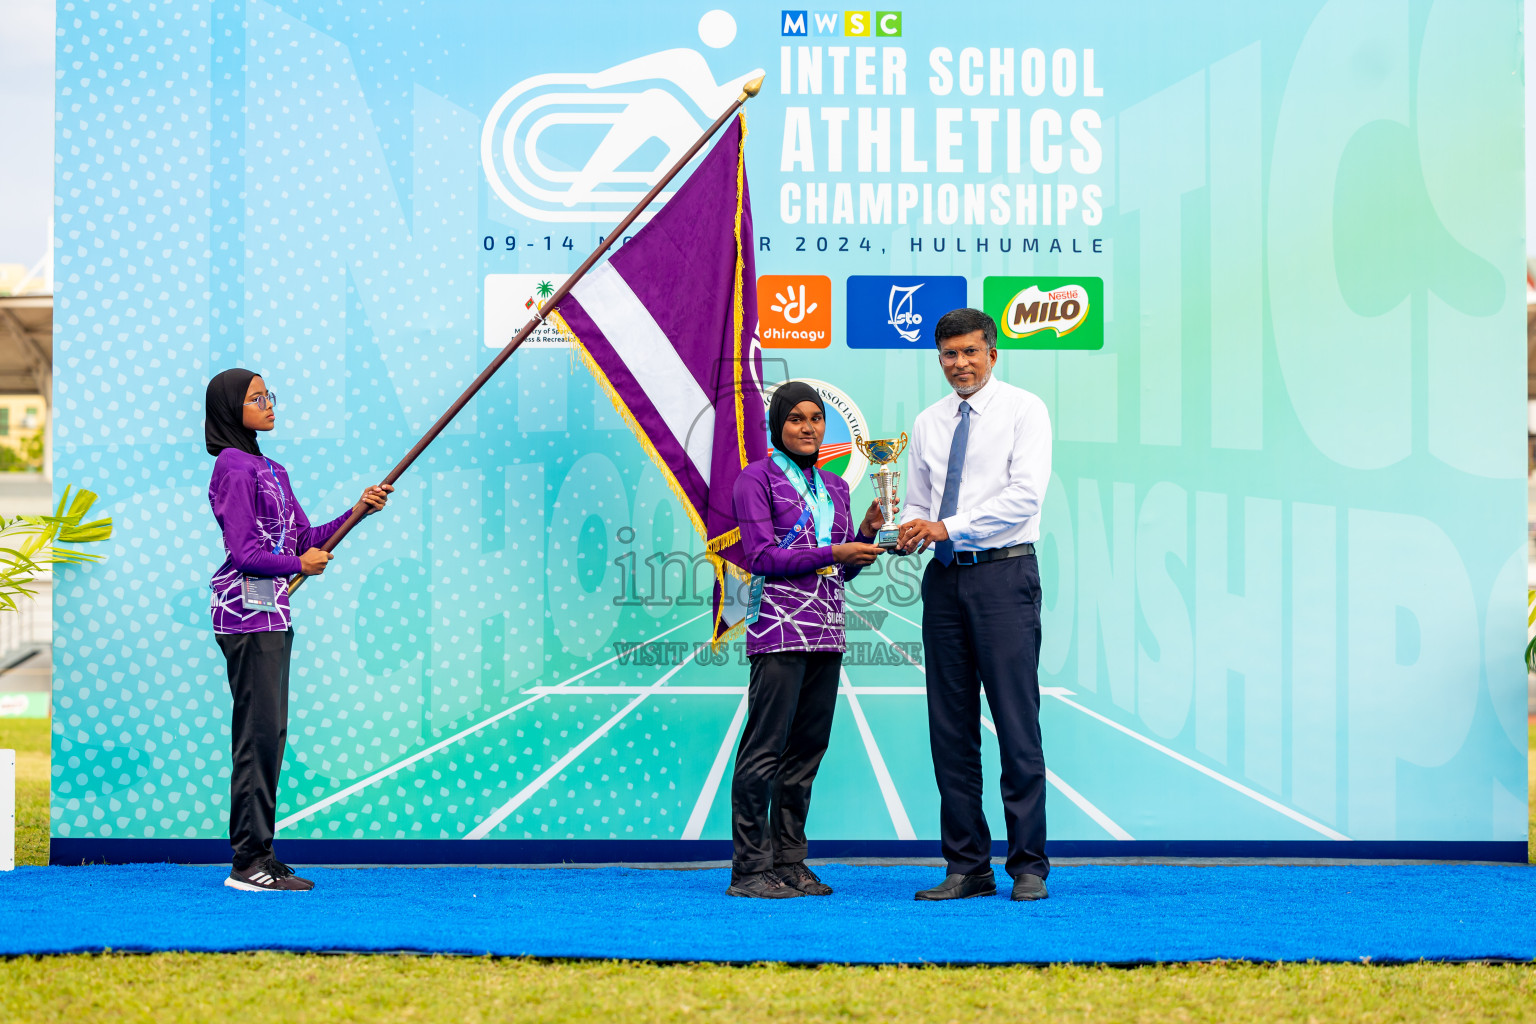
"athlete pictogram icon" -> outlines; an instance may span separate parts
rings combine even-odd
[[[763,73],[760,67],[719,83],[704,56],[695,49],[677,48],[646,55],[597,72],[539,74],[517,83],[496,101],[484,123],[481,142],[482,165],[493,192],[511,208],[537,220],[549,222],[609,222],[622,218],[740,92],[743,84]],[[604,129],[594,143],[593,128]]]

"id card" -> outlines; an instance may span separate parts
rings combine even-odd
[[[278,612],[275,578],[243,576],[241,589],[243,610],[254,612]]]
[[[756,623],[760,615],[766,577],[759,575],[754,575],[751,579],[749,594],[749,606],[745,619],[745,623],[750,626]]]

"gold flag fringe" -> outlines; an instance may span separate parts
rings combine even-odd
[[[734,337],[733,381],[740,464],[744,470],[749,462],[745,444],[744,399],[742,389],[744,322],[744,294],[743,209],[745,187],[744,180],[744,141],[747,134],[746,117],[743,111],[738,114],[740,129],[736,181],[736,194],[734,229],[736,251],[733,284],[733,315]]]

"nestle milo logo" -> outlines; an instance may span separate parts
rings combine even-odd
[[[1102,279],[1095,277],[987,277],[984,281],[984,308],[999,324],[998,348],[1033,349],[1099,349],[1103,348]]]

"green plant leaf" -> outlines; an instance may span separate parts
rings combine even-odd
[[[112,537],[113,525],[110,516],[82,524],[84,517],[98,498],[94,492],[65,486],[53,516],[22,515],[8,520],[0,516],[0,537],[16,547],[0,547],[0,610],[18,609],[17,597],[35,598],[35,591],[29,587],[31,576],[50,564],[80,565],[102,561],[105,556],[97,552],[54,546],[55,542],[76,544],[95,543]]]
[[[60,542],[69,543],[85,543],[109,539],[112,535],[113,527],[111,518],[107,518],[80,524],[63,527],[59,529],[57,538]]]
[[[68,515],[77,523],[87,513],[98,497],[93,491],[82,489],[76,492],[74,499],[69,505]]]

